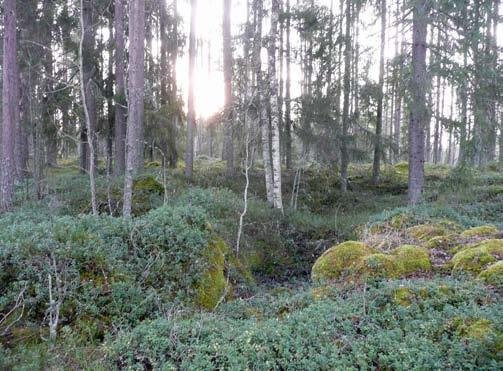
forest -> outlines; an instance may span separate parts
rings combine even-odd
[[[0,370],[503,370],[503,19],[499,0],[2,0],[0,7],[1,124],[0,129]]]

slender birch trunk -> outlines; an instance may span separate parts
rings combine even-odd
[[[196,37],[195,32],[196,22],[197,0],[191,0],[191,18],[189,44],[189,81],[188,104],[187,127],[187,140],[185,158],[186,165],[185,172],[186,177],[191,178],[193,174],[194,150],[194,142],[196,131],[195,101],[194,94],[195,65],[196,57]]]

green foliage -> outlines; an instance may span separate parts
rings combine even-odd
[[[479,278],[488,284],[501,288],[503,288],[503,259],[489,266],[484,270],[480,273]]]
[[[377,366],[381,369],[436,369],[446,365],[461,365],[467,369],[488,370],[502,368],[503,361],[491,334],[481,340],[471,337],[447,325],[457,318],[479,318],[490,323],[494,334],[502,330],[503,322],[500,313],[503,308],[501,302],[491,299],[491,293],[474,284],[448,280],[416,283],[400,281],[370,287],[365,291],[357,290],[328,297],[322,300],[313,300],[308,292],[276,297],[258,297],[252,300],[226,304],[214,315],[196,316],[189,319],[161,319],[145,322],[131,331],[122,332],[108,343],[108,360],[125,368],[144,367],[158,369],[335,369],[372,368]],[[395,303],[396,289],[407,289],[411,296],[410,306],[404,307]],[[254,308],[270,308],[258,319]]]
[[[403,245],[396,249],[392,252],[396,260],[395,260],[398,267],[398,271],[401,276],[406,276],[415,273],[422,272],[431,271],[432,267],[430,259],[428,250],[424,248],[415,246],[407,245]]]
[[[455,254],[451,261],[452,268],[454,273],[459,272],[467,272],[473,274],[479,274],[487,265],[500,260],[503,256],[503,240],[487,240],[480,243],[468,246]]]

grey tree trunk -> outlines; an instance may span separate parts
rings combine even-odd
[[[279,209],[283,210],[282,194],[281,187],[282,183],[281,174],[280,136],[279,124],[280,122],[280,115],[278,97],[278,82],[276,74],[276,54],[280,5],[278,0],[272,0],[271,15],[271,25],[269,37],[268,54],[268,71],[270,104],[271,126],[271,151],[273,182],[273,207]]]
[[[375,186],[379,183],[380,173],[380,167],[382,148],[382,138],[383,116],[383,106],[384,94],[383,90],[384,86],[384,55],[386,39],[386,17],[387,9],[386,0],[381,0],[381,32],[380,49],[379,82],[379,90],[377,112],[376,130],[375,137],[374,150],[373,173],[372,181]]]
[[[93,9],[93,2],[90,0],[81,0],[82,10],[81,19],[83,30],[82,41],[82,55],[80,56],[82,60],[82,80],[84,84],[86,105],[87,105],[87,113],[89,117],[89,125],[86,124],[81,127],[81,145],[80,162],[81,172],[85,173],[89,171],[92,163],[97,171],[97,139],[96,135],[97,121],[97,114],[95,96],[96,87],[93,81],[93,78],[96,72],[96,68],[94,64],[94,46],[95,40],[94,36]],[[89,157],[91,156],[90,145],[94,146],[95,155],[93,160]]]
[[[89,73],[89,69],[85,69],[86,63],[86,59],[90,56],[85,54],[90,52],[85,49],[90,33],[92,36],[92,31],[89,30],[94,26],[89,20],[90,4],[85,0],[81,0],[80,4],[81,6],[80,22],[81,28],[81,37],[79,50],[80,66],[79,70],[80,74],[81,93],[86,126],[87,132],[90,137],[87,146],[89,150],[90,160],[89,174],[91,193],[91,201],[93,216],[98,214],[97,206],[95,177],[96,175],[96,148],[97,142],[95,139],[95,128],[93,128],[92,119],[91,115],[97,111],[91,111],[90,107],[94,107],[88,99],[93,99],[94,97],[92,93],[92,73]]]
[[[124,0],[115,0],[115,14],[114,18],[115,38],[115,83],[116,89],[115,96],[116,100],[115,109],[115,159],[115,175],[123,174],[125,170],[125,163],[126,117],[126,100],[125,77],[125,56],[124,51],[125,47],[124,26],[124,17],[125,9]]]
[[[291,106],[291,13],[291,9],[290,0],[286,0],[286,47],[285,54],[286,70],[285,93],[285,141],[284,146],[286,161],[286,169],[292,169],[292,129]]]
[[[425,94],[427,86],[426,55],[426,41],[428,18],[428,0],[416,0],[413,7],[413,26],[412,30],[413,34],[412,57],[412,77],[410,89],[411,93],[409,133],[409,173],[408,188],[409,204],[417,204],[421,199],[421,195],[424,183],[424,130],[428,117]]]
[[[143,138],[141,137],[143,124],[144,112],[144,83],[145,49],[144,43],[145,37],[145,0],[132,0],[130,3],[129,18],[129,54],[130,58],[129,62],[128,85],[128,105],[129,109],[127,129],[126,170],[125,177],[123,215],[127,217],[131,216],[132,202],[132,193],[133,179],[136,173],[141,170],[140,163],[143,162]]]
[[[231,0],[223,0],[224,11],[223,18],[223,51],[224,75],[225,97],[225,132],[224,155],[227,166],[227,172],[231,174],[234,170],[234,155],[233,132],[233,99],[232,88],[233,68],[231,34]]]
[[[345,23],[346,22],[345,38],[344,65],[343,88],[343,101],[342,124],[342,137],[340,138],[341,162],[341,168],[340,172],[341,180],[341,189],[343,192],[347,192],[348,180],[348,172],[349,158],[347,144],[349,131],[350,119],[349,115],[351,86],[351,44],[351,1],[346,0]]]
[[[196,49],[196,36],[195,32],[196,22],[197,0],[191,0],[191,18],[189,44],[189,82],[188,103],[187,126],[187,139],[185,157],[186,166],[185,171],[185,176],[191,178],[193,174],[194,152],[194,142],[196,131],[195,100],[194,93]]]
[[[2,144],[0,176],[0,211],[8,210],[13,207],[14,193],[14,181],[16,173],[15,158],[15,137],[17,125],[16,120],[19,116],[16,112],[18,109],[18,87],[17,43],[16,24],[17,20],[16,5],[16,0],[4,0],[4,19],[3,61],[2,114],[3,119],[2,132]]]

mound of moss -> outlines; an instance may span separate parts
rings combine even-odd
[[[468,229],[461,233],[461,237],[467,238],[476,237],[489,237],[497,235],[499,231],[495,226],[489,225],[484,225],[486,226],[481,226]]]
[[[480,273],[479,278],[488,284],[496,287],[503,288],[503,261],[499,261],[489,266],[484,270]]]
[[[398,268],[396,263],[394,257],[385,254],[379,253],[364,256],[358,263],[355,270],[358,277],[365,279],[382,279],[393,278],[398,276]]]
[[[460,238],[459,234],[454,233],[449,234],[441,236],[437,236],[430,239],[426,242],[425,247],[429,249],[439,249],[447,251],[451,249],[457,245]]]
[[[406,230],[406,233],[409,237],[420,240],[427,241],[435,237],[448,235],[451,232],[445,227],[440,225],[428,224],[424,224],[411,227]]]
[[[465,248],[455,254],[451,260],[451,262],[453,273],[462,271],[474,274],[479,274],[486,266],[499,260],[503,259],[503,240],[486,240],[481,243]]]
[[[408,275],[423,271],[431,271],[432,267],[430,259],[428,250],[422,247],[415,246],[411,245],[403,245],[393,251],[399,275],[402,276],[408,276]]]
[[[352,241],[347,241],[331,248],[324,252],[316,261],[312,268],[312,279],[316,281],[321,280],[332,280],[340,278],[345,272],[352,269],[365,257],[376,252],[364,243]]]

